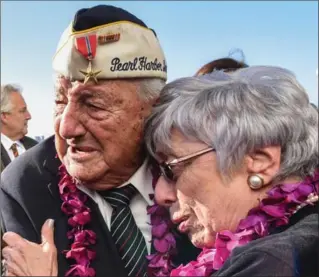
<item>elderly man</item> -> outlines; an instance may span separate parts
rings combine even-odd
[[[1,167],[0,165],[1,171],[13,160],[30,148],[37,144],[37,141],[31,138],[26,136],[28,129],[28,121],[32,118],[27,108],[26,102],[21,94],[21,89],[17,86],[10,84],[5,85],[1,86]]]
[[[165,210],[160,210],[153,201],[153,178],[143,145],[143,125],[166,80],[166,62],[155,32],[147,27],[142,21],[125,10],[111,6],[101,5],[88,9],[82,9],[77,12],[72,23],[64,32],[59,43],[53,62],[53,68],[57,74],[55,116],[55,137],[50,138],[31,150],[25,157],[6,169],[2,177],[1,190],[1,216],[4,230],[15,232],[21,236],[10,233],[4,234],[4,240],[10,245],[23,245],[21,251],[32,254],[33,249],[41,248],[41,227],[47,218],[54,219],[54,240],[57,250],[59,275],[86,276],[138,276],[167,274],[167,268],[190,259],[198,252],[182,237],[178,234],[174,237],[170,230],[171,223],[164,218]],[[5,259],[10,249],[3,253]],[[32,242],[21,241],[22,237]],[[183,250],[174,256],[182,246]]]

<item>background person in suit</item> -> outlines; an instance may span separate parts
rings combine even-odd
[[[3,237],[8,246],[2,250],[7,270],[17,276],[47,276],[51,275],[92,276],[167,276],[172,264],[180,264],[195,257],[196,250],[185,237],[177,233],[165,208],[157,207],[152,197],[154,184],[158,176],[152,173],[144,146],[143,132],[145,120],[150,113],[167,78],[165,58],[155,32],[133,15],[122,9],[106,5],[100,5],[87,9],[80,9],[63,34],[53,61],[53,67],[57,75],[55,115],[55,135],[34,147],[21,158],[6,168],[1,177],[0,204],[3,230],[17,233],[6,233]],[[10,265],[10,237],[14,239],[16,244],[25,243],[25,256],[32,263],[37,260],[35,267],[30,264],[28,272],[12,272]],[[52,225],[52,220],[45,224],[41,237],[41,226],[48,219],[54,219],[54,239],[50,234],[50,243],[55,242],[49,257],[46,245],[49,239],[47,233]],[[58,271],[51,271],[51,261],[58,264]],[[41,262],[34,258],[40,252]],[[14,172],[24,172],[22,176]],[[47,240],[41,244],[42,237]]]
[[[25,101],[21,93],[21,88],[15,85],[9,84],[1,86],[1,171],[13,160],[20,155],[30,148],[37,144],[37,141],[31,138],[26,136],[28,129],[28,122],[31,118],[31,114],[29,112]]]

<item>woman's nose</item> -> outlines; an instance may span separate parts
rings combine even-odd
[[[155,199],[158,204],[162,206],[169,207],[175,202],[177,201],[177,195],[175,186],[171,184],[169,184],[163,176],[160,176],[160,177],[157,182],[155,189]]]

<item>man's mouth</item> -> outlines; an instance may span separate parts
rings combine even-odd
[[[69,146],[68,150],[68,154],[71,159],[77,162],[84,162],[91,159],[96,155],[97,151],[95,148],[88,146]]]
[[[71,151],[75,153],[78,152],[90,152],[97,151],[93,148],[88,146],[69,146],[71,147]]]

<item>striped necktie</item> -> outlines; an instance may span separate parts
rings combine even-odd
[[[15,158],[19,156],[19,154],[17,148],[17,144],[15,143],[14,142],[10,148],[12,151]]]
[[[119,253],[123,261],[128,274],[128,276],[146,276],[147,268],[147,250],[145,240],[143,235],[136,223],[129,207],[129,204],[134,195],[138,193],[137,189],[133,185],[129,184],[127,186],[110,190],[103,192],[103,198],[112,206],[113,210],[111,220],[111,233]]]

